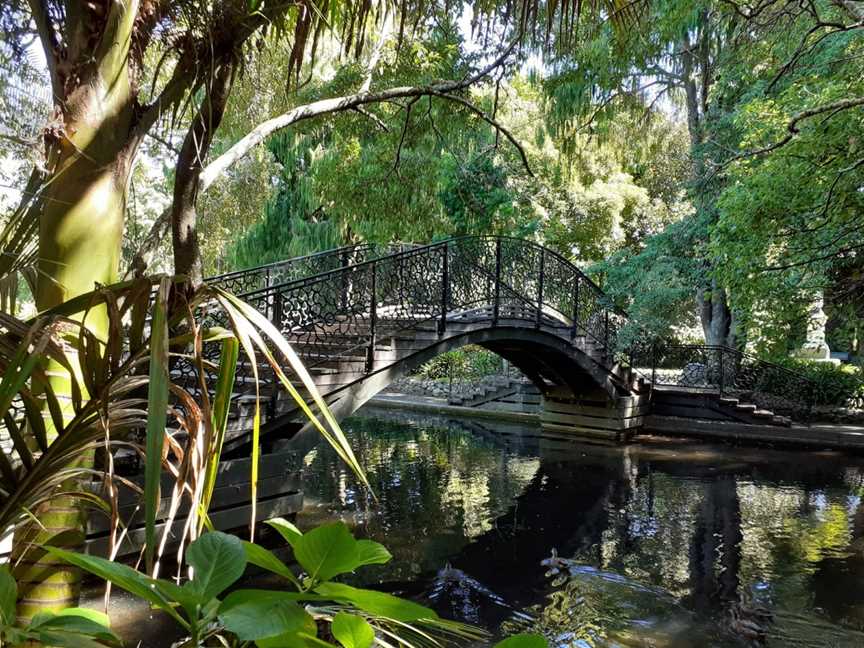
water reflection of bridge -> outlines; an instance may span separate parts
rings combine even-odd
[[[762,629],[780,644],[794,636],[812,638],[812,645],[852,646],[863,637],[854,628],[864,629],[864,594],[857,584],[864,575],[864,505],[848,498],[864,481],[864,461],[828,451],[803,464],[799,454],[774,450],[735,448],[665,439],[628,447],[583,446],[530,436],[514,437],[512,441],[533,446],[525,452],[541,457],[537,471],[494,526],[450,558],[452,567],[463,571],[518,609],[539,602],[551,589],[540,563],[556,548],[558,555],[625,575],[635,582],[660,585],[690,609],[714,617],[732,633]],[[487,422],[437,418],[438,424],[499,440],[504,438]],[[827,619],[788,610],[810,595],[816,597],[811,607],[824,608]],[[510,614],[498,605],[482,609],[493,625]],[[765,582],[765,590],[748,586],[753,581]],[[435,417],[419,419],[431,425]],[[773,605],[787,606],[775,612]]]

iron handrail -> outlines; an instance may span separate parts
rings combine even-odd
[[[468,235],[444,240],[418,246],[390,254],[372,258],[334,268],[312,275],[292,279],[288,281],[264,286],[254,290],[240,293],[240,297],[256,299],[271,293],[282,293],[294,290],[300,286],[307,286],[327,281],[348,272],[358,272],[370,267],[377,263],[410,259],[435,251],[452,249],[460,243],[472,241],[495,241],[497,249],[502,241],[513,242],[539,252],[542,259],[546,254],[563,264],[573,276],[573,283],[587,285],[600,306],[606,323],[604,336],[597,335],[587,327],[582,327],[583,332],[596,341],[602,344],[605,350],[610,350],[609,327],[609,314],[627,319],[626,313],[617,308],[609,297],[580,268],[558,253],[532,241],[506,236],[486,235],[472,236]],[[532,305],[531,298],[520,295],[514,287],[506,286],[512,294]],[[556,304],[544,302],[543,303],[559,313],[566,318],[568,314],[559,312]],[[496,276],[494,286],[499,289],[502,285],[501,278]],[[571,323],[575,330],[579,327],[578,317]],[[500,266],[500,259],[496,259],[496,266]],[[497,296],[492,306],[498,305]]]
[[[256,266],[231,271],[208,277],[204,281],[209,284],[220,282],[227,279],[231,279],[249,274],[263,273],[271,269],[296,264],[314,258],[340,254],[370,247],[370,244],[364,243],[348,245],[290,258]]]
[[[803,416],[798,417],[809,423],[814,403],[816,385],[815,381],[800,373],[778,364],[764,360],[752,354],[724,345],[675,344],[655,341],[650,344],[651,354],[651,383],[655,386],[664,384],[663,380],[658,378],[658,371],[668,370],[659,359],[663,351],[682,351],[705,355],[716,354],[717,366],[710,368],[716,372],[716,385],[706,378],[706,385],[701,387],[718,393],[720,397],[728,393],[744,391],[769,395],[782,400],[796,402],[802,404]],[[795,383],[795,388],[792,396],[770,383],[773,376],[781,376],[788,383]],[[739,372],[745,363],[749,364],[751,383],[744,387],[739,384]],[[674,366],[686,364],[678,359]]]
[[[760,358],[752,354],[724,345],[673,344],[663,344],[663,348],[692,349],[721,350],[731,355],[735,355],[742,358],[754,361],[773,370],[777,370],[791,377],[798,378],[809,383],[815,387],[816,382],[800,373],[783,366]]]
[[[241,282],[250,277],[260,276],[264,279],[263,286],[252,291],[244,290],[237,294],[242,295],[249,294],[257,290],[262,290],[272,286],[279,286],[287,282],[275,283],[271,284],[272,276],[276,272],[295,267],[302,267],[304,263],[331,258],[339,259],[340,263],[336,270],[358,263],[355,258],[358,253],[374,252],[380,248],[384,253],[380,256],[389,256],[394,251],[414,244],[399,243],[385,244],[359,243],[322,251],[248,268],[233,271],[205,278],[205,283],[212,285],[230,284],[234,282]],[[318,275],[321,271],[311,271],[298,277],[293,277],[288,281],[294,281]]]
[[[335,274],[347,269],[360,267],[372,263],[402,256],[406,257],[467,240],[505,240],[512,241],[529,246],[555,258],[566,265],[581,280],[588,284],[596,294],[600,295],[608,301],[609,311],[626,317],[626,313],[614,306],[613,302],[591,278],[564,256],[535,242],[510,236],[484,235],[465,235],[431,243],[418,245],[412,248],[362,261],[325,271],[321,273],[307,277],[303,277],[244,293],[239,296],[250,296],[265,292],[271,288],[287,288],[307,280]],[[261,270],[268,266],[261,266]],[[249,271],[258,269],[254,268]]]

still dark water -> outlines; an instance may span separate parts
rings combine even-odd
[[[307,507],[297,520],[301,528],[338,518],[354,526],[356,534],[383,542],[395,556],[389,565],[364,568],[357,580],[424,601],[443,615],[480,625],[497,634],[527,629],[541,630],[561,646],[707,647],[748,645],[842,647],[864,647],[864,457],[839,453],[741,448],[651,437],[629,447],[606,447],[542,440],[531,430],[502,424],[366,411],[343,425],[361,462],[366,468],[379,502],[372,503],[329,449],[321,445],[304,456]]]

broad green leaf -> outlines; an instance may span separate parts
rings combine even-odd
[[[98,611],[79,608],[69,608],[56,613],[41,613],[36,615],[31,622],[29,630],[41,633],[46,632],[60,632],[81,634],[102,641],[114,643],[119,643],[120,639],[111,631],[108,616]]]
[[[307,633],[291,633],[274,637],[266,638],[255,642],[256,648],[333,648],[334,645],[319,639]]]
[[[303,534],[294,524],[282,518],[274,518],[266,521],[266,523],[278,531],[287,542],[293,547],[295,543]]]
[[[351,572],[364,565],[385,563],[391,559],[391,554],[380,544],[370,540],[357,541],[343,522],[335,522],[317,527],[299,537],[293,537],[291,543],[297,560],[314,581],[327,581],[340,574]]]
[[[14,625],[16,616],[17,584],[10,572],[7,564],[0,566],[0,624],[5,625]]]
[[[326,581],[340,574],[351,572],[364,565],[380,564],[385,563],[392,557],[384,546],[371,540],[356,540],[344,522],[336,522],[325,524],[299,536],[297,528],[283,520],[278,521],[270,521],[291,544],[295,557],[312,580],[319,581]]]
[[[248,562],[285,578],[293,583],[299,589],[301,588],[298,580],[290,568],[270,551],[263,547],[247,541],[243,541],[243,546],[246,556]]]
[[[388,562],[392,559],[392,554],[381,544],[371,540],[362,539],[357,541],[356,554],[358,562],[358,566],[374,564],[384,564]]]
[[[188,630],[189,625],[176,611],[169,601],[157,590],[155,580],[125,565],[94,556],[76,553],[49,546],[44,549],[49,553],[62,559],[67,562],[101,578],[152,604],[170,615],[181,625]]]
[[[206,603],[202,594],[193,587],[193,583],[187,582],[181,587],[171,581],[159,579],[154,582],[154,586],[163,596],[167,600],[173,603],[177,603],[187,612],[188,618],[193,618],[197,616],[199,607]]]
[[[86,635],[61,630],[49,629],[35,631],[41,644],[58,648],[105,648],[105,643],[96,640]]]
[[[215,597],[240,578],[246,567],[246,555],[240,539],[234,536],[220,532],[207,532],[190,545],[186,554],[186,560],[194,570],[192,582],[196,591],[200,592],[205,600]]]
[[[315,588],[315,592],[335,601],[349,603],[364,611],[374,615],[388,617],[398,621],[409,622],[421,619],[436,619],[437,615],[433,610],[413,602],[402,599],[389,594],[370,590],[356,588],[340,583],[329,582],[321,584]]]
[[[169,393],[168,360],[169,356],[167,313],[169,292],[171,285],[170,279],[164,277],[160,283],[155,302],[151,327],[149,379],[148,388],[148,412],[146,430],[145,474],[144,497],[145,529],[145,552],[147,571],[152,573],[156,544],[156,518],[160,502],[160,488],[163,448]]]
[[[311,578],[316,581],[327,581],[339,574],[352,571],[357,565],[357,557],[356,541],[345,524],[341,522],[335,522],[317,527],[306,533],[293,544],[294,553],[297,560]]]
[[[346,648],[369,648],[373,643],[375,636],[374,631],[370,625],[366,620],[359,616],[342,612],[338,612],[334,618],[331,625],[331,630],[334,637]]]
[[[254,641],[302,631],[309,626],[310,616],[297,602],[298,594],[266,590],[237,590],[228,595],[219,608],[218,617],[226,629],[233,633],[242,641]]]
[[[549,648],[548,642],[543,635],[526,633],[527,634],[520,634],[509,637],[495,644],[494,648]]]

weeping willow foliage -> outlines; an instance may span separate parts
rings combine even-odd
[[[281,133],[268,140],[268,148],[282,167],[275,193],[265,207],[263,220],[255,224],[236,241],[227,254],[227,266],[234,269],[255,266],[338,247],[342,244],[342,237],[337,223],[327,217],[314,195],[308,175],[312,154],[312,143],[308,137],[298,137],[291,133]]]

